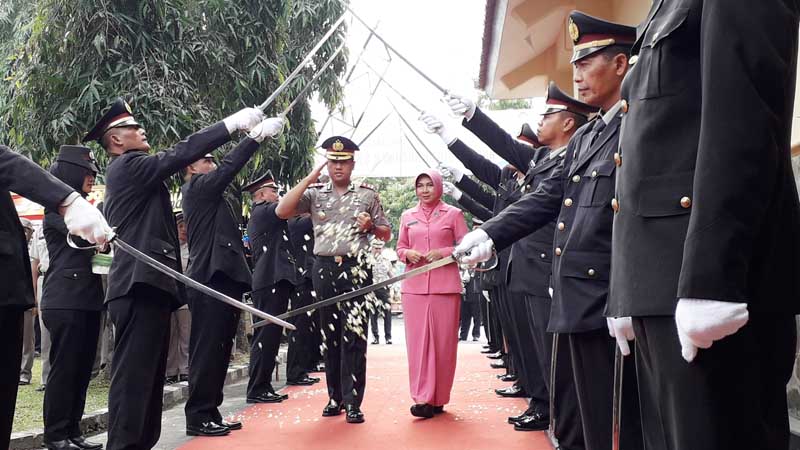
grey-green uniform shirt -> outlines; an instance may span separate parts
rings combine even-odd
[[[356,216],[362,212],[368,213],[371,217],[375,226],[391,226],[383,212],[378,193],[372,187],[365,185],[356,186],[351,183],[347,191],[339,196],[330,182],[323,185],[313,185],[306,190],[301,198],[296,210],[296,214],[310,213],[315,237],[314,254],[320,256],[356,256],[360,252],[369,250],[369,240],[368,233],[360,233],[357,226]]]

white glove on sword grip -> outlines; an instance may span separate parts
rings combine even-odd
[[[111,234],[112,230],[99,210],[93,206],[83,198],[78,196],[65,208],[64,215],[64,221],[67,229],[70,234],[75,235],[93,244],[104,245]]]
[[[465,117],[467,121],[471,120],[476,110],[476,106],[475,102],[468,98],[455,94],[449,93],[442,98],[442,102],[446,104],[451,110],[454,115]]]
[[[445,181],[443,184],[443,189],[444,193],[452,197],[457,201],[461,198],[462,192],[456,187],[452,183]]]
[[[451,145],[457,138],[455,134],[445,126],[443,122],[435,116],[426,112],[422,112],[419,119],[425,124],[428,132],[437,134],[447,146]]]
[[[440,163],[439,165],[439,169],[441,173],[444,178],[452,178],[454,182],[460,182],[463,176],[463,172],[459,169],[453,166],[451,166]]]
[[[478,228],[466,234],[455,249],[453,253],[465,255],[460,260],[466,264],[475,264],[487,261],[492,257],[492,252],[494,245],[493,241],[483,229]]]
[[[257,142],[260,143],[268,137],[274,137],[280,135],[283,129],[285,122],[284,118],[276,117],[268,118],[262,121],[252,128],[248,134],[248,136]]]
[[[683,298],[678,301],[675,313],[675,320],[683,358],[688,362],[692,362],[700,348],[706,349],[711,347],[712,343],[735,333],[749,321],[749,314],[746,303],[701,299],[691,299]]]
[[[618,346],[621,352],[624,356],[628,356],[631,353],[628,341],[633,341],[635,337],[633,329],[631,317],[621,317],[619,318],[607,318],[607,325],[610,336],[615,338]]]
[[[263,120],[264,120],[264,114],[259,108],[245,108],[223,119],[223,121],[230,135],[236,131],[249,131]]]

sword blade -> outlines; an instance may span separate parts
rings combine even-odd
[[[284,118],[292,108],[304,97],[307,92],[325,71],[344,48],[346,41],[343,40],[342,42],[332,55],[327,59],[323,65],[301,91],[284,110],[280,115]]]
[[[618,346],[616,346],[614,365],[613,403],[612,408],[612,450],[620,450],[620,445],[621,412],[622,404],[622,391],[624,362],[622,353]]]
[[[557,369],[557,358],[559,342],[559,333],[553,333],[552,349],[549,382],[548,388],[549,398],[549,412],[550,416],[549,427],[551,437],[555,438],[555,428],[556,424],[555,415],[555,380]]]
[[[179,282],[199,291],[215,299],[223,302],[238,309],[248,312],[266,321],[261,323],[273,323],[294,331],[296,327],[290,323],[245,304],[200,283],[167,266],[143,253],[117,236],[111,241],[115,246],[129,254],[140,262],[144,263]]]
[[[424,142],[417,134],[408,122],[397,109],[391,101],[389,101],[398,116],[409,131],[412,135],[422,146],[433,159],[437,164],[441,164],[441,162],[435,155],[427,146]]]
[[[457,262],[456,257],[449,256],[388,279],[382,282],[376,283],[348,292],[290,311],[278,316],[279,319],[285,319],[299,315],[323,307],[333,305],[345,300],[364,295],[408,278]],[[254,324],[253,328],[261,326],[260,324]]]

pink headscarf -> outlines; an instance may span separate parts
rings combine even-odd
[[[443,182],[441,174],[436,169],[428,169],[418,175],[415,179],[415,190],[416,188],[416,184],[421,176],[427,176],[432,180],[434,187],[434,197],[431,201],[424,203],[419,199],[418,206],[423,212],[426,218],[429,219],[434,210],[439,206],[443,192]]]

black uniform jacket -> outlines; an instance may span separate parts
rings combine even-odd
[[[615,216],[610,314],[625,316],[672,315],[679,297],[747,302],[750,310],[800,313],[800,208],[790,160],[790,139],[795,87],[799,4],[796,0],[769,0],[754,2],[731,2],[720,0],[657,0],[638,32],[639,37],[634,49],[639,59],[622,84],[622,96],[629,108],[623,120],[617,194],[620,210]]]
[[[9,191],[12,191],[48,208],[56,208],[73,190],[29,160],[5,146],[0,145],[0,306],[16,306],[27,308],[34,306],[31,266],[24,231]]]
[[[206,174],[195,175],[182,187],[183,197],[182,205],[186,220],[190,257],[186,273],[192,278],[202,283],[208,283],[217,272],[238,283],[244,285],[249,289],[252,281],[239,228],[240,218],[233,211],[223,195],[226,189],[259,147],[259,143],[246,136],[234,149],[228,152],[217,169]]]
[[[287,220],[279,218],[274,212],[279,202],[263,203],[254,204],[248,226],[248,235],[250,236],[254,261],[255,265],[253,275],[253,291],[269,288],[283,280],[296,283],[299,276],[292,253],[293,249],[289,236]]]
[[[89,311],[101,311],[103,307],[104,292],[100,275],[92,272],[92,259],[94,251],[74,249],[67,244],[67,230],[62,216],[52,210],[47,210],[43,224],[48,253],[50,260],[49,267],[44,280],[40,309],[44,310],[55,309],[63,309]],[[89,244],[81,239],[73,236],[73,241],[79,246],[88,246]]]
[[[171,149],[151,155],[142,151],[129,151],[113,159],[107,168],[104,212],[109,223],[123,240],[150,256],[176,270],[181,270],[176,222],[173,215],[170,194],[165,181],[172,175],[230,140],[230,135],[221,121],[190,136]],[[185,303],[185,289],[181,284],[122,251],[116,251],[109,274],[106,302],[129,294],[136,284],[145,284],[169,293],[180,303]]]
[[[549,327],[550,331],[574,333],[597,329],[607,326],[603,314],[607,302],[613,213],[611,205],[614,189],[614,163],[613,156],[617,149],[621,114],[616,114],[593,143],[589,145],[592,127],[599,117],[583,126],[574,134],[567,147],[564,162],[531,192],[526,193],[518,202],[482,226],[498,249],[506,248],[518,239],[548,224],[557,217],[554,239],[552,274],[554,293]]]
[[[299,216],[288,219],[288,225],[290,241],[292,245],[292,254],[294,258],[298,275],[297,280],[297,285],[306,282],[311,282],[312,278],[312,272],[314,261],[314,256],[313,252],[314,244],[313,224],[311,218],[306,215],[304,216]]]

